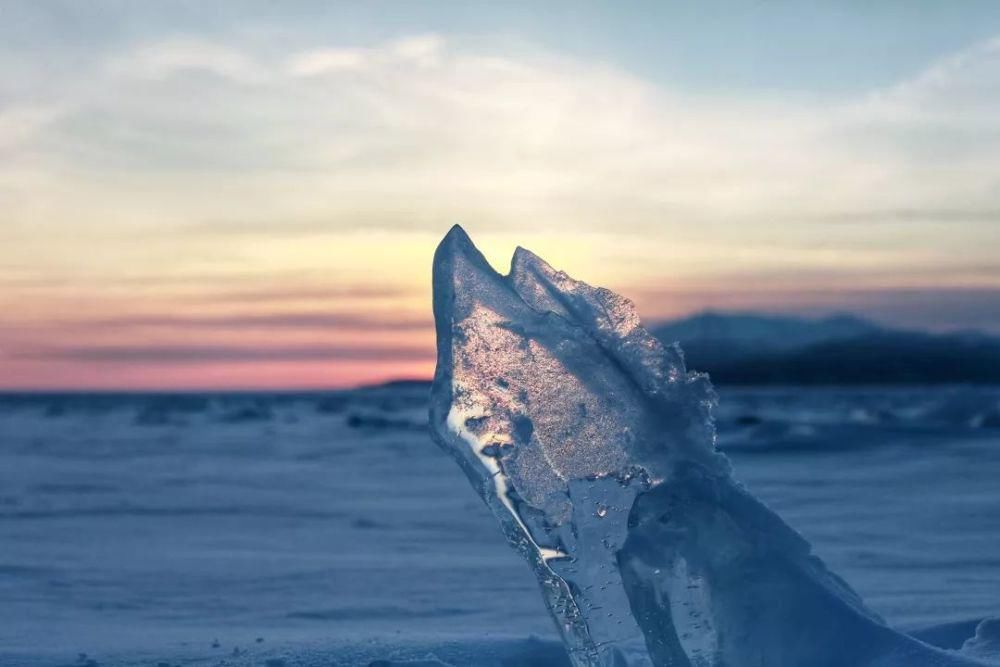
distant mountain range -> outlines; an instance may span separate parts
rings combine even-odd
[[[924,384],[947,383],[1000,384],[1000,338],[974,332],[941,334],[891,329],[851,315],[841,315],[818,319],[750,313],[707,312],[651,327],[651,332],[666,344],[680,342],[689,369],[708,372],[714,382],[722,384]]]

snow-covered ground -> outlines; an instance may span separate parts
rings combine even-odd
[[[560,649],[530,570],[506,545],[497,525],[454,463],[426,435],[426,385],[406,385],[325,395],[1,397],[0,414],[0,665],[351,665],[391,659],[416,664],[559,665]],[[905,629],[981,618],[1000,611],[1000,391],[979,389],[807,390],[722,390],[718,419],[720,444],[735,462],[736,476],[812,542],[817,552],[892,624]]]

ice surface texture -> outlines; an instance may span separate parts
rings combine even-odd
[[[456,459],[497,518],[511,544],[529,561],[538,578],[545,600],[575,665],[778,667],[870,665],[955,665],[983,663],[933,648],[889,629],[842,580],[828,572],[806,541],[732,479],[728,460],[716,450],[712,410],[716,398],[706,376],[687,372],[679,348],[665,348],[642,328],[631,302],[615,293],[574,280],[518,247],[507,277],[494,271],[461,228],[455,226],[443,240],[434,258],[434,306],[438,343],[438,361],[432,397],[431,422],[436,439]]]

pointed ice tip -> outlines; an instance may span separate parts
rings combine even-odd
[[[511,264],[511,273],[516,280],[519,275],[528,271],[535,270],[540,270],[544,274],[552,274],[556,272],[546,261],[531,251],[521,246],[517,246],[512,257]]]
[[[452,226],[444,237],[439,245],[454,244],[463,244],[473,245],[471,239],[465,231],[458,223]]]
[[[515,249],[513,256],[513,261],[522,261],[532,259],[538,259],[537,255],[522,246],[518,245]]]
[[[450,294],[449,290],[445,288],[446,283],[453,283],[457,272],[470,271],[484,279],[494,280],[500,277],[475,245],[462,227],[456,224],[448,232],[439,244],[434,254],[432,277],[436,301],[440,290],[442,298],[446,294]]]
[[[463,228],[459,224],[454,224],[440,241],[435,250],[434,257],[434,265],[436,268],[440,267],[441,263],[458,254],[468,254],[468,250],[475,247],[470,238]]]
[[[436,265],[448,258],[460,255],[475,257],[482,257],[469,236],[460,225],[454,224],[450,229],[438,245],[435,252],[435,265]]]
[[[517,246],[512,256],[511,263],[512,268],[515,268],[520,265],[530,264],[539,260],[538,256],[522,246]]]

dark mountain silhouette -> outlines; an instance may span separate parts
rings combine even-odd
[[[750,313],[708,312],[653,327],[652,332],[665,343],[680,342],[690,369],[709,373],[713,381],[722,384],[922,384],[948,383],[1000,384],[1000,339],[975,332],[940,334],[889,329],[848,314],[819,319],[811,319]]]

